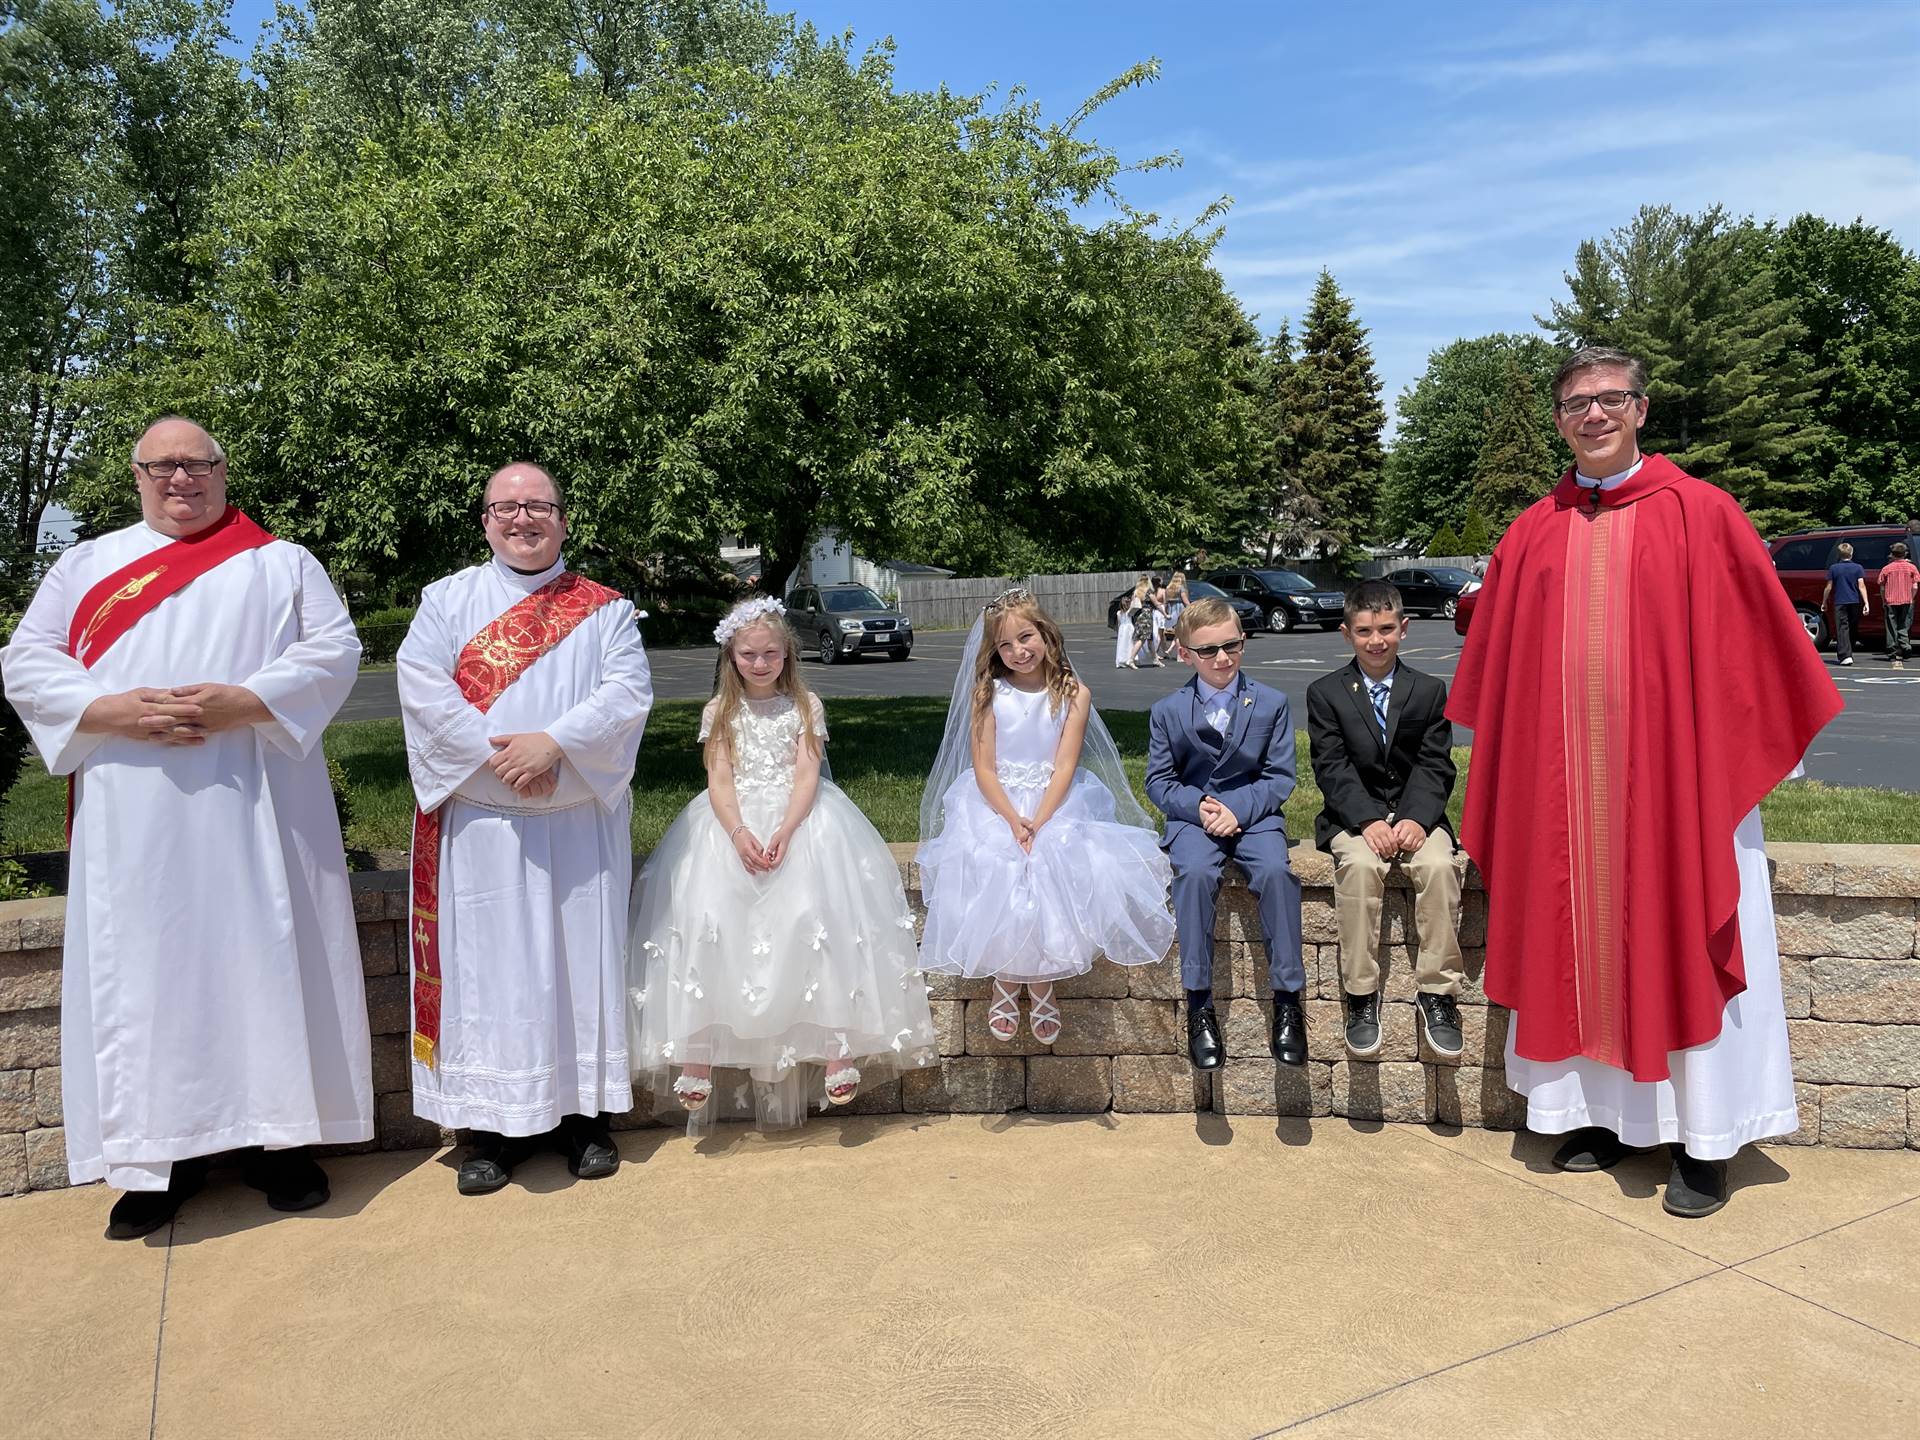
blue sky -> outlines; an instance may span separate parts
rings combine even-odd
[[[1019,87],[1062,120],[1106,81],[1149,56],[1163,65],[1158,83],[1111,101],[1084,130],[1131,161],[1177,150],[1182,167],[1124,178],[1131,202],[1184,223],[1222,195],[1233,197],[1216,260],[1229,286],[1269,332],[1282,316],[1299,317],[1321,266],[1331,269],[1368,327],[1388,401],[1420,375],[1430,351],[1458,337],[1525,328],[1558,295],[1576,244],[1626,222],[1643,202],[1784,218],[1809,210],[1843,223],[1860,216],[1920,248],[1920,3],[1723,3],[1707,0],[1557,6],[1483,3],[1153,3],[1125,0],[798,0],[795,10],[825,32],[854,31],[858,49],[891,35],[900,85],[974,92]],[[270,0],[238,0],[232,28],[248,47]]]

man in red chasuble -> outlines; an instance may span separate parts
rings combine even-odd
[[[1843,706],[1773,571],[1765,545],[1733,497],[1637,446],[1648,411],[1644,363],[1619,349],[1586,348],[1565,362],[1555,379],[1556,423],[1576,461],[1551,492],[1515,519],[1492,558],[1452,691],[1449,716],[1475,733],[1461,840],[1484,874],[1490,908],[1485,993],[1512,1012],[1505,1059],[1508,1085],[1527,1098],[1529,1128],[1568,1136],[1552,1158],[1565,1171],[1606,1170],[1632,1150],[1666,1144],[1672,1155],[1664,1208],[1682,1217],[1712,1214],[1726,1202],[1725,1162],[1745,1144],[1798,1128],[1759,801],[1797,767],[1812,739]]]

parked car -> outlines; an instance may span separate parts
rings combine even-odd
[[[1303,624],[1317,625],[1323,629],[1336,629],[1343,621],[1344,592],[1319,589],[1305,577],[1286,569],[1238,568],[1212,572],[1204,578],[1230,597],[1248,600],[1259,608],[1266,629],[1277,632],[1288,632]]]
[[[830,664],[872,654],[885,654],[890,660],[905,660],[912,653],[913,635],[910,619],[889,605],[869,587],[853,584],[796,587],[786,598],[787,617],[805,646],[814,649],[821,663]]]
[[[1250,600],[1228,594],[1203,580],[1191,580],[1187,588],[1188,602],[1205,598],[1225,599],[1238,616],[1244,631],[1251,634],[1265,628],[1266,621],[1264,613],[1259,605]],[[1112,599],[1107,614],[1108,629],[1117,631],[1118,616],[1121,608],[1131,597],[1133,592],[1131,586]]]
[[[1477,589],[1461,594],[1457,599],[1453,615],[1453,625],[1457,634],[1463,637],[1468,633],[1469,623],[1481,592]]]
[[[1884,609],[1877,582],[1879,569],[1888,562],[1890,545],[1904,539],[1912,550],[1920,547],[1920,535],[1910,535],[1902,524],[1805,529],[1773,540],[1769,546],[1776,572],[1817,650],[1826,647],[1832,639],[1832,606],[1821,608],[1821,595],[1827,584],[1827,569],[1837,560],[1837,545],[1844,541],[1854,546],[1852,559],[1867,571],[1869,612],[1863,617],[1855,640],[1884,639]]]
[[[1397,586],[1408,613],[1454,617],[1459,597],[1480,588],[1481,580],[1469,571],[1453,567],[1412,567],[1390,572],[1378,578]]]

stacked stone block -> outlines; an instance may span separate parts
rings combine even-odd
[[[1466,1047],[1455,1061],[1434,1056],[1421,1044],[1412,1001],[1415,946],[1410,892],[1395,877],[1386,899],[1381,938],[1383,1047],[1375,1061],[1346,1058],[1329,859],[1301,845],[1292,860],[1304,888],[1303,933],[1310,1060],[1300,1069],[1275,1065],[1267,1051],[1270,1010],[1265,959],[1252,897],[1231,878],[1222,895],[1214,940],[1216,1001],[1230,1058],[1222,1070],[1198,1075],[1185,1060],[1185,1005],[1175,956],[1132,970],[1105,963],[1058,988],[1066,1029],[1051,1050],[1035,1045],[1024,1024],[1014,1041],[1000,1042],[987,1033],[988,982],[928,977],[939,1063],[862,1093],[850,1113],[1202,1113],[1515,1128],[1525,1110],[1504,1084],[1507,1014],[1483,996],[1487,912],[1476,874],[1466,874],[1461,930],[1469,981],[1460,1003]],[[1801,1129],[1776,1143],[1920,1150],[1920,847],[1770,846]],[[60,1107],[59,1000],[64,904],[60,899],[0,903],[0,1196],[67,1184]],[[410,1100],[405,875],[389,870],[353,877],[372,1040],[378,1139],[355,1149],[432,1147],[451,1137],[413,1115]],[[916,909],[919,900],[910,847],[894,847]],[[620,1126],[650,1124],[645,1098]]]

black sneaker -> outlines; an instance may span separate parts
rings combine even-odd
[[[1551,1164],[1558,1170],[1584,1174],[1609,1169],[1627,1156],[1639,1152],[1623,1144],[1613,1132],[1602,1127],[1588,1126],[1570,1132],[1551,1158]]]
[[[1365,995],[1348,993],[1344,995],[1346,1009],[1345,1042],[1348,1053],[1357,1058],[1371,1058],[1379,1053],[1382,1043],[1378,992]]]
[[[470,1131],[471,1149],[457,1171],[456,1184],[458,1194],[470,1196],[489,1194],[502,1188],[510,1181],[515,1163],[523,1157],[524,1145],[509,1142],[506,1137],[496,1132]]]
[[[247,1185],[266,1194],[269,1207],[277,1211],[292,1213],[315,1208],[330,1199],[330,1188],[325,1173],[303,1146],[289,1149],[253,1151],[244,1158],[242,1169],[243,1179]]]
[[[619,1170],[619,1155],[611,1137],[607,1115],[569,1115],[563,1118],[561,1129],[569,1170],[576,1178],[587,1179],[605,1178]]]
[[[1715,1213],[1726,1204],[1727,1192],[1724,1162],[1697,1159],[1689,1155],[1681,1144],[1670,1145],[1673,1165],[1663,1199],[1663,1207],[1667,1213],[1684,1218],[1701,1218]]]
[[[172,1162],[168,1187],[162,1191],[125,1191],[111,1209],[105,1238],[116,1241],[134,1240],[152,1233],[171,1221],[182,1203],[203,1188],[208,1172],[208,1162],[204,1157]]]
[[[1457,1004],[1451,995],[1423,993],[1417,995],[1416,1004],[1427,1045],[1434,1053],[1449,1059],[1460,1057],[1463,1051],[1463,1040]]]

